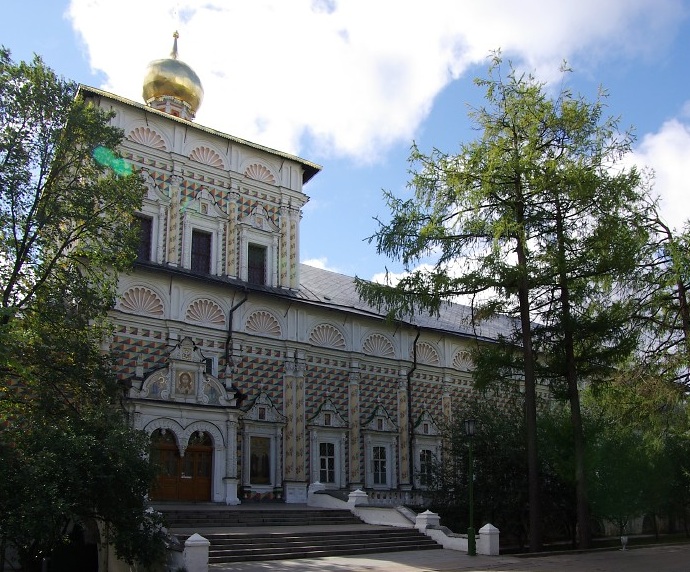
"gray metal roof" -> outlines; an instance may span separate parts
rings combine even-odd
[[[346,311],[385,320],[385,311],[380,311],[360,300],[355,288],[354,278],[346,275],[301,264],[300,269],[300,288],[296,297],[335,310]],[[508,317],[497,317],[472,326],[470,307],[458,304],[448,303],[442,306],[439,316],[431,316],[427,313],[418,314],[406,320],[407,323],[425,328],[465,337],[478,337],[488,339],[495,339],[501,334],[507,335],[515,325]]]

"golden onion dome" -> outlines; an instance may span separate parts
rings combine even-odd
[[[154,60],[148,66],[143,85],[143,99],[149,105],[157,100],[172,98],[180,101],[189,106],[193,118],[201,103],[204,92],[200,79],[190,66],[178,59],[177,42],[179,34],[175,31],[173,49],[169,58]]]

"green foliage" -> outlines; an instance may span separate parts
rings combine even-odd
[[[688,532],[688,512],[690,508],[690,422],[684,396],[666,385],[661,387],[648,379],[634,381],[622,374],[619,380],[583,392],[583,423],[586,439],[586,455],[592,516],[601,532],[606,522],[615,523],[620,534],[633,517],[658,514],[673,529],[683,525]],[[528,510],[525,434],[525,424],[520,396],[505,389],[498,398],[491,391],[464,402],[454,410],[453,421],[444,428],[445,453],[444,462],[435,468],[432,491],[433,510],[441,515],[443,523],[456,532],[465,531],[468,521],[468,443],[463,424],[465,418],[478,420],[476,434],[473,439],[475,520],[479,527],[488,522],[500,528],[503,545],[523,547],[530,533],[526,518]],[[552,401],[539,405],[539,451],[540,497],[547,541],[569,540],[574,548],[577,544],[577,501],[575,491],[575,463],[569,405]]]
[[[472,442],[473,448],[474,469],[475,529],[489,522],[501,530],[503,539],[523,544],[528,535],[524,520],[527,504],[527,475],[525,463],[524,414],[517,395],[506,401],[487,396],[467,401],[454,410],[452,422],[444,428],[444,438],[446,445],[444,463],[438,467],[431,494],[433,501],[432,509],[441,515],[443,523],[456,532],[465,531],[468,525],[468,449],[469,439],[465,433],[463,420],[472,418],[477,420],[477,430]]]
[[[589,542],[584,439],[579,400],[579,383],[606,380],[637,346],[639,333],[633,323],[636,301],[627,297],[629,279],[647,242],[646,191],[638,171],[621,167],[620,158],[631,149],[632,135],[619,131],[616,119],[604,117],[604,92],[594,102],[575,96],[565,87],[552,98],[544,84],[509,67],[506,77],[500,55],[495,55],[487,77],[475,81],[485,91],[486,106],[472,110],[470,116],[480,136],[474,141],[462,144],[457,155],[435,149],[427,155],[414,146],[410,156],[412,198],[404,201],[386,194],[392,221],[381,224],[374,238],[379,252],[400,260],[408,272],[394,287],[357,281],[358,292],[366,302],[386,308],[392,318],[408,318],[419,312],[438,312],[442,304],[459,296],[472,297],[475,321],[506,315],[515,319],[492,350],[481,344],[474,353],[478,387],[515,377],[511,369],[519,365],[524,389],[532,549],[539,549],[542,520],[539,514],[536,397],[537,381],[548,383],[557,398],[569,400],[575,462],[573,482],[577,489],[580,543],[585,548]]]
[[[108,165],[93,160],[92,153],[99,148],[115,150],[122,137],[122,131],[109,125],[111,115],[83,101],[77,94],[75,84],[58,77],[37,57],[30,63],[13,63],[7,50],[0,49],[0,247],[0,309],[4,321],[34,306],[41,289],[59,289],[78,300],[82,290],[97,290],[102,294],[98,299],[108,305],[114,279],[109,269],[122,270],[132,264],[137,236],[132,224],[132,214],[141,203],[144,188],[138,176],[123,176]]]
[[[433,510],[442,516],[442,522],[456,532],[467,529],[468,507],[468,438],[465,434],[463,421],[472,418],[478,420],[476,434],[473,438],[475,520],[478,528],[489,522],[499,528],[503,545],[524,547],[529,537],[528,512],[528,474],[525,462],[526,450],[524,407],[519,393],[514,386],[512,391],[506,388],[497,397],[492,391],[462,403],[453,411],[453,420],[444,430],[445,462],[437,468],[432,491]],[[540,409],[539,443],[540,457],[540,501],[542,505],[547,540],[573,539],[575,528],[575,498],[572,480],[573,471],[572,438],[568,419],[562,415],[562,409],[552,411],[542,402]]]
[[[120,404],[121,391],[112,373],[111,361],[100,350],[101,341],[110,333],[106,312],[112,307],[118,270],[127,268],[135,257],[132,214],[141,203],[144,188],[137,175],[123,175],[123,163],[101,164],[91,156],[96,148],[116,149],[123,134],[108,124],[111,117],[78,98],[75,85],[58,77],[37,57],[30,63],[14,64],[5,49],[0,53],[0,297],[0,537],[15,548],[25,570],[39,569],[41,560],[66,543],[71,524],[99,522],[103,543],[113,543],[120,557],[148,565],[160,559],[163,547],[159,516],[146,510],[145,499],[153,476],[144,435],[132,430]]]
[[[631,280],[630,295],[638,304],[635,325],[643,334],[640,349],[636,356],[640,369],[650,372],[685,391],[690,387],[690,301],[687,294],[690,284],[690,223],[681,231],[670,228],[659,215],[656,203],[650,202],[647,219],[651,237],[644,256],[639,262],[636,274]]]
[[[609,385],[585,394],[584,405],[589,419],[588,442],[592,508],[594,516],[615,522],[622,532],[631,518],[647,514],[667,516],[671,523],[678,518],[686,522],[690,502],[689,422],[685,396],[673,385],[649,375],[635,376],[635,369],[622,371]]]

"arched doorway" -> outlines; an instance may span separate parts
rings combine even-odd
[[[173,433],[164,429],[158,429],[151,434],[151,458],[157,464],[159,471],[150,495],[151,500],[204,501],[211,501],[213,445],[211,437],[207,432],[197,431],[190,436],[184,457],[180,457],[178,444]]]

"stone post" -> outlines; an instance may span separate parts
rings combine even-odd
[[[199,534],[195,533],[185,541],[184,556],[184,561],[187,572],[208,572],[209,554],[209,550],[210,542]]]
[[[428,510],[417,515],[415,521],[415,528],[423,532],[425,531],[428,526],[433,526],[438,527],[440,524],[440,519],[439,515]]]
[[[369,499],[367,493],[360,489],[350,492],[348,496],[348,506],[352,508],[357,506],[368,505],[369,503]]]
[[[478,553],[485,555],[489,555],[494,556],[499,555],[499,542],[500,532],[497,528],[490,524],[487,524],[479,530]]]

